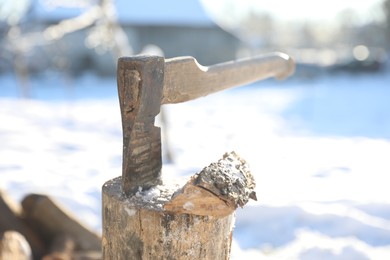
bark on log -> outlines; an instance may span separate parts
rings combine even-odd
[[[61,207],[48,197],[43,195],[32,194],[23,199],[22,204],[26,220],[36,232],[48,242],[51,242],[53,238],[63,234],[68,234],[75,243],[75,249],[82,250],[101,250],[101,240],[98,235],[92,232],[84,226],[71,214]]]
[[[39,259],[43,256],[46,251],[46,247],[42,239],[26,224],[21,216],[21,210],[19,205],[15,202],[4,192],[0,191],[0,233],[12,230],[16,231],[23,235],[31,246],[33,255],[35,259]]]
[[[230,204],[218,194],[199,186],[190,186],[197,188],[192,190],[203,191],[207,193],[193,193],[193,201],[190,193],[185,194],[189,199],[190,205],[183,202],[177,203],[167,211],[163,205],[171,205],[170,200],[174,201],[184,188],[162,185],[156,186],[146,191],[140,191],[132,197],[126,197],[121,188],[121,177],[106,182],[103,188],[103,235],[102,239],[103,253],[103,259],[207,259],[214,260],[229,259],[234,221],[234,209],[238,206],[238,202]],[[227,156],[216,164],[211,164],[218,167],[220,171],[215,171],[216,176],[222,172],[242,172],[244,161],[240,160],[239,165],[226,162],[232,157]],[[251,174],[246,187],[250,190],[240,189],[248,198],[253,191],[254,184]],[[177,204],[182,208],[187,208],[186,215],[178,209]],[[222,215],[218,212],[219,206],[224,206]],[[197,205],[201,209],[196,211]],[[238,183],[234,182],[232,187]],[[206,208],[201,206],[207,204]],[[222,161],[227,163],[220,163]]]
[[[0,234],[0,260],[31,260],[33,256],[32,257],[32,252],[29,244],[23,235],[15,231],[8,231]]]

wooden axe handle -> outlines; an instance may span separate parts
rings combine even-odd
[[[276,52],[252,58],[233,61],[218,64],[210,66],[201,66],[194,57],[179,57],[165,60],[163,96],[161,104],[179,103],[194,99],[226,89],[251,83],[260,80],[272,77],[279,79],[283,79],[293,74],[295,69],[295,64],[292,58],[283,53]]]

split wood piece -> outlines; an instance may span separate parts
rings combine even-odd
[[[18,232],[26,238],[32,249],[32,252],[35,259],[39,259],[43,256],[46,251],[46,247],[44,242],[24,221],[21,215],[21,209],[20,205],[15,202],[4,192],[0,190],[0,233],[13,230]]]
[[[136,193],[139,188],[146,189],[159,184],[160,180],[162,163],[161,154],[161,135],[160,128],[154,126],[155,118],[160,112],[161,101],[163,88],[164,68],[164,58],[155,56],[136,56],[134,57],[125,57],[118,60],[117,78],[118,90],[122,119],[123,137],[123,160],[122,167],[123,189],[127,195],[132,195]]]
[[[192,214],[204,216],[224,217],[233,213],[238,206],[242,207],[251,199],[257,200],[255,190],[255,181],[245,161],[238,156],[235,152],[225,154],[221,160],[206,167],[199,173],[193,176],[180,190],[175,193],[170,201],[164,205],[164,209],[170,212]]]
[[[251,83],[271,77],[282,79],[286,78],[293,74],[295,70],[295,64],[292,58],[283,53],[277,52],[250,58],[231,61],[210,66],[201,66],[194,57],[179,57],[166,60],[165,64],[164,83],[162,104],[177,103],[188,101],[201,97],[226,89]]]
[[[132,197],[123,196],[121,189],[121,177],[105,182],[103,189],[103,235],[102,239],[103,259],[132,259],[136,260],[173,259],[178,260],[197,259],[216,260],[229,259],[234,221],[234,214],[219,218],[211,216],[201,216],[190,214],[178,214],[165,211],[163,205],[168,202],[172,195],[179,187],[166,185],[157,186],[148,191],[141,192]],[[149,193],[153,193],[157,195],[151,197]]]
[[[75,242],[75,249],[80,250],[101,250],[101,240],[98,235],[90,231],[83,225],[72,215],[48,197],[44,195],[32,194],[23,199],[22,204],[26,221],[48,244],[55,238],[64,234],[68,235]]]
[[[0,259],[3,260],[11,259],[20,260],[29,260],[33,259],[32,251],[29,244],[23,235],[18,232],[14,231],[8,231],[0,234]]]

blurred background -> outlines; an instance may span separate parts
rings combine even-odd
[[[291,2],[281,1],[236,1],[232,0],[208,1],[191,0],[184,2],[170,0],[164,3],[157,1],[144,1],[140,3],[118,0],[81,0],[77,1],[45,0],[27,0],[13,1],[1,0],[0,5],[0,16],[1,52],[0,74],[14,73],[21,77],[29,75],[37,75],[51,71],[60,72],[73,77],[91,71],[100,76],[114,76],[116,57],[144,53],[154,53],[170,57],[189,55],[196,57],[201,64],[208,65],[215,63],[271,51],[285,51],[294,57],[299,66],[297,75],[307,77],[316,76],[325,70],[344,70],[352,72],[380,72],[385,68],[389,46],[389,37],[390,5],[388,1],[380,0],[367,1],[360,3],[346,0],[328,3],[324,2],[316,3],[302,0]]]
[[[257,182],[258,202],[251,202],[243,209],[238,209],[231,259],[390,259],[390,193],[388,177],[390,173],[390,69],[389,62],[390,40],[390,0],[353,1],[261,0],[144,0],[140,1],[108,0],[0,0],[0,188],[19,202],[28,193],[47,193],[74,212],[93,230],[101,232],[101,187],[104,182],[121,174],[122,152],[122,132],[116,86],[116,61],[118,57],[141,54],[161,55],[167,58],[179,56],[194,56],[203,66],[280,50],[292,56],[297,64],[295,75],[283,81],[271,79],[181,104],[164,106],[158,122],[163,130],[164,165],[163,176],[188,177],[222,156],[224,152],[234,150],[248,161]]]

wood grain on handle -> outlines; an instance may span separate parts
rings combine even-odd
[[[279,79],[283,79],[293,74],[295,68],[295,64],[291,57],[286,54],[277,52],[252,58],[232,61],[218,64],[211,66],[202,66],[192,57],[182,57],[166,59],[165,64],[165,69],[163,95],[161,104],[179,103],[194,99],[226,89],[251,83],[260,80],[272,77]]]

